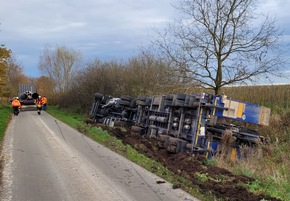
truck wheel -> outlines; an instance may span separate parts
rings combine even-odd
[[[184,106],[186,97],[186,94],[176,94],[174,98],[174,106]]]
[[[130,107],[135,108],[137,106],[136,103],[136,99],[132,98],[131,102],[130,103]]]
[[[120,105],[126,106],[130,106],[131,102],[132,101],[122,100],[121,98]]]
[[[168,107],[168,106],[172,106],[173,101],[173,97],[175,97],[171,94],[167,94],[165,97],[165,106]]]
[[[191,95],[186,95],[186,97],[184,101],[184,106],[188,107],[192,107],[195,100],[195,97]]]
[[[28,96],[26,95],[28,94],[23,93],[25,94],[21,94],[20,96],[20,100],[26,100]]]
[[[103,97],[103,95],[99,93],[95,93],[95,100],[101,100]]]
[[[145,102],[146,100],[146,96],[139,96],[137,99],[138,101]]]
[[[120,99],[126,101],[131,102],[133,98],[130,96],[124,95],[120,97]]]
[[[151,102],[152,101],[150,97],[140,97],[142,98],[138,98],[137,101],[137,105],[144,106],[150,106]]]

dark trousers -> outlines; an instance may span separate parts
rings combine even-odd
[[[19,106],[13,106],[13,112],[14,114],[18,114],[19,112]]]

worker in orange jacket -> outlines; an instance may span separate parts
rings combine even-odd
[[[46,111],[47,105],[47,100],[46,96],[43,96],[42,99],[43,106],[43,110]]]
[[[12,105],[14,116],[18,116],[21,106],[21,104],[18,97],[14,97],[16,98],[13,98],[11,105]]]
[[[37,111],[40,116],[41,112],[43,105],[42,97],[41,96],[37,96],[39,97],[35,100],[36,108],[37,106]]]

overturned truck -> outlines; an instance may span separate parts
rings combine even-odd
[[[251,129],[243,126],[245,123],[263,125],[267,126],[269,123],[270,113],[270,109],[265,107],[249,103],[231,99],[225,95],[214,95],[210,93],[188,94],[169,94],[157,96],[140,96],[136,98],[124,95],[119,98],[109,96],[105,96],[97,92],[89,115],[90,120],[110,126],[123,126],[130,129],[132,134],[142,135],[144,137],[156,138],[159,147],[173,153],[184,152],[195,154],[204,154],[209,157],[216,153],[221,142],[222,137],[225,133],[229,133],[234,141],[231,145],[231,154],[236,156],[240,146],[245,145],[256,145],[265,140],[257,130]]]

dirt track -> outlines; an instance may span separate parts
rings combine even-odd
[[[206,165],[204,156],[191,156],[185,153],[173,154],[168,153],[166,150],[157,148],[157,141],[154,139],[147,139],[137,135],[130,133],[130,130],[124,132],[119,128],[114,128],[113,131],[110,127],[110,134],[121,140],[125,144],[131,145],[133,147],[139,152],[160,163],[176,174],[180,175],[191,181],[192,185],[197,186],[200,190],[202,192],[206,194],[213,194],[217,198],[221,198],[225,200],[253,201],[268,200],[274,201],[279,199],[268,197],[264,195],[256,195],[246,189],[244,185],[254,181],[252,178],[241,175],[235,175],[225,169],[219,168],[214,166]],[[207,175],[209,179],[205,179],[203,180],[196,175]],[[103,130],[108,130],[105,126],[99,125]],[[178,185],[176,187],[182,187],[182,185]]]

